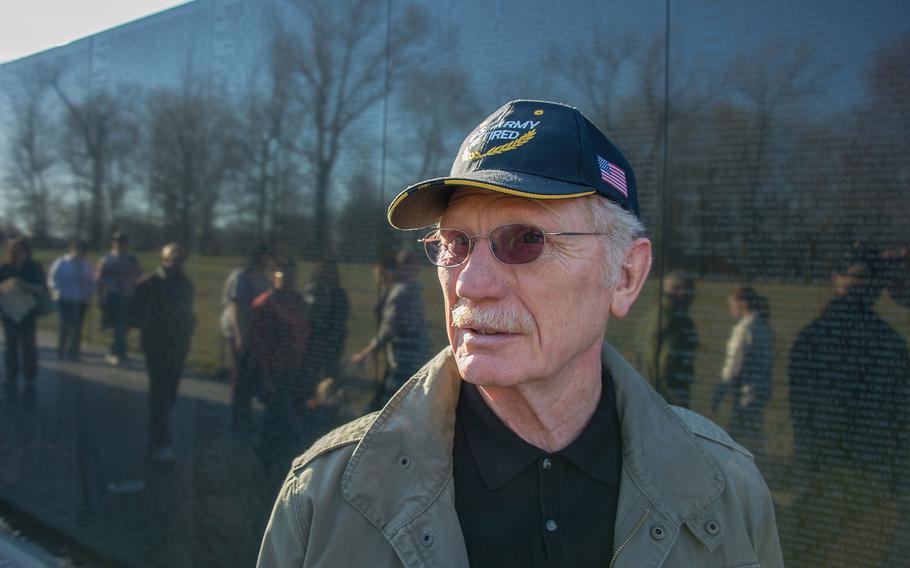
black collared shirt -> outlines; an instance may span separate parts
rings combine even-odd
[[[453,455],[456,510],[460,521],[471,567],[540,567],[563,566],[579,567],[608,566],[613,552],[613,534],[621,468],[621,440],[612,381],[605,368],[602,374],[603,387],[600,401],[590,421],[577,439],[563,450],[550,454],[524,441],[503,424],[487,405],[474,385],[463,382],[457,410]]]

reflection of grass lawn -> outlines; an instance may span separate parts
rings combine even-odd
[[[777,334],[773,400],[767,414],[768,451],[771,455],[786,456],[793,453],[787,399],[787,369],[789,349],[801,328],[818,315],[830,297],[830,289],[825,284],[756,284],[757,291],[769,297],[772,313],[772,324]],[[733,322],[728,314],[726,297],[736,282],[705,281],[698,284],[692,312],[701,340],[697,359],[696,382],[693,388],[693,409],[709,416],[708,400],[719,375],[723,360],[725,345]],[[196,312],[198,324],[189,363],[194,371],[209,374],[221,367],[222,356],[221,339],[218,323],[222,285],[228,273],[243,262],[242,258],[192,256],[186,268],[196,287]],[[366,264],[347,264],[340,267],[342,285],[347,289],[352,307],[348,328],[347,355],[355,352],[369,341],[376,327],[373,310],[377,295],[371,266]],[[637,342],[641,322],[657,300],[657,289],[652,279],[628,319],[611,322],[608,338],[633,364],[637,364]],[[428,322],[435,348],[442,348],[446,341],[442,300],[434,270],[428,266],[420,275],[425,291]],[[905,310],[886,299],[879,304],[879,312],[906,337],[910,332],[910,318]],[[89,319],[91,328],[86,331],[92,342],[106,344],[110,339],[100,330],[100,314],[94,304]],[[145,270],[149,271],[157,265],[157,253],[141,253],[140,259]],[[313,269],[312,263],[301,263],[299,280],[301,287],[308,281]],[[53,252],[41,251],[37,256],[47,269],[54,256]],[[723,425],[728,421],[729,398],[716,419]],[[42,328],[53,329],[57,326],[56,317],[46,317],[41,322]],[[138,339],[134,331],[131,336],[135,349]]]

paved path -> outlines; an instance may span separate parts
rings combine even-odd
[[[234,434],[229,427],[229,386],[200,378],[185,378],[181,384],[179,401],[171,417],[178,459],[175,464],[159,465],[147,459],[146,438],[147,412],[147,380],[141,360],[134,359],[126,368],[112,368],[104,364],[101,352],[88,352],[81,363],[55,361],[47,336],[40,337],[41,368],[35,398],[2,395],[0,399],[0,499],[112,559],[115,566],[251,566],[281,473],[263,468],[263,454],[255,436]],[[314,420],[302,445],[332,425]]]

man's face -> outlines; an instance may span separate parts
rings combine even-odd
[[[182,272],[186,259],[186,255],[180,247],[173,247],[169,246],[164,248],[162,252],[161,263],[164,268],[176,272]]]
[[[272,275],[273,287],[277,290],[287,291],[288,290],[293,290],[296,284],[296,271],[293,269],[284,268],[273,271]]]
[[[685,282],[677,281],[669,281],[665,283],[664,292],[674,305],[680,305],[685,303],[689,298],[691,293],[689,287]]]
[[[610,309],[613,290],[605,287],[602,266],[604,259],[602,237],[598,236],[549,237],[542,256],[529,264],[505,265],[492,256],[488,239],[478,239],[467,261],[458,267],[437,269],[445,300],[447,331],[461,376],[470,383],[486,386],[509,386],[563,376],[571,372],[582,358],[598,357]],[[584,199],[545,202],[474,189],[461,189],[456,191],[441,220],[441,227],[462,229],[471,235],[485,235],[498,226],[510,223],[533,223],[548,232],[568,231],[588,232],[593,230],[593,220]],[[505,311],[508,321],[527,320],[521,331],[503,332],[509,325],[477,322],[471,310]],[[463,305],[461,317],[453,317],[453,309]]]

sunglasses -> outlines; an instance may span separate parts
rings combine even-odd
[[[466,262],[472,251],[476,240],[482,238],[489,239],[491,253],[498,261],[507,264],[524,264],[532,262],[541,256],[546,245],[547,237],[563,236],[604,235],[606,233],[586,232],[547,232],[534,225],[526,224],[507,224],[495,228],[487,235],[470,235],[463,230],[450,228],[438,228],[419,240],[423,245],[428,258],[435,266],[448,268],[458,266]]]

